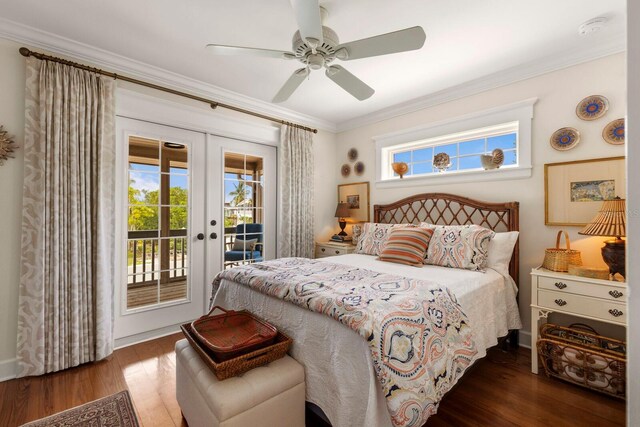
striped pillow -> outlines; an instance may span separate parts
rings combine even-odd
[[[424,259],[426,254],[429,243],[434,231],[433,229],[413,226],[395,228],[390,231],[389,236],[379,255],[379,260],[415,266],[423,266]]]

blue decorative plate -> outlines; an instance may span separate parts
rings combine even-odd
[[[579,131],[574,128],[569,127],[565,127],[557,130],[552,135],[550,139],[550,143],[553,148],[560,151],[564,151],[569,150],[575,147],[580,141],[580,135]]]
[[[576,114],[580,119],[588,121],[595,120],[605,115],[609,107],[609,102],[606,97],[599,95],[593,95],[587,97],[580,101],[576,108]]]
[[[621,118],[613,121],[606,125],[603,131],[602,135],[605,141],[610,144],[615,145],[623,145],[625,142],[625,119]]]

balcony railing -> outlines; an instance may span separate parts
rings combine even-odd
[[[130,244],[128,248],[128,256],[131,260],[129,264],[129,286],[141,286],[154,283],[158,276],[165,282],[185,281],[187,274],[188,263],[186,229],[170,230],[168,238],[162,238],[162,244],[167,244],[168,248],[162,250],[158,254],[158,230],[128,231],[128,240]]]

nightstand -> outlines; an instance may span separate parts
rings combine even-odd
[[[542,268],[534,268],[531,273],[532,277],[531,314],[531,369],[533,373],[538,374],[538,357],[536,345],[541,324],[545,323],[549,314],[554,312],[567,314],[581,318],[595,320],[618,325],[626,326],[627,318],[627,284],[623,282],[588,278],[550,271]]]
[[[349,243],[329,242],[316,242],[315,247],[315,258],[321,258],[338,255],[342,255],[347,254],[354,253],[356,246]]]

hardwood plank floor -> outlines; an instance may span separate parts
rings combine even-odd
[[[508,353],[493,348],[487,357],[477,363],[445,398],[441,404],[437,415],[430,419],[426,426],[599,426],[623,426],[625,422],[625,402],[542,376],[529,373],[530,357],[526,349]],[[124,389],[129,389],[142,426],[157,427],[186,426],[175,398],[175,363],[174,344],[183,335],[174,335],[117,350],[108,360],[41,377],[12,380],[0,383],[0,427],[13,427],[117,392]],[[307,426],[318,427],[327,425],[308,412]]]

